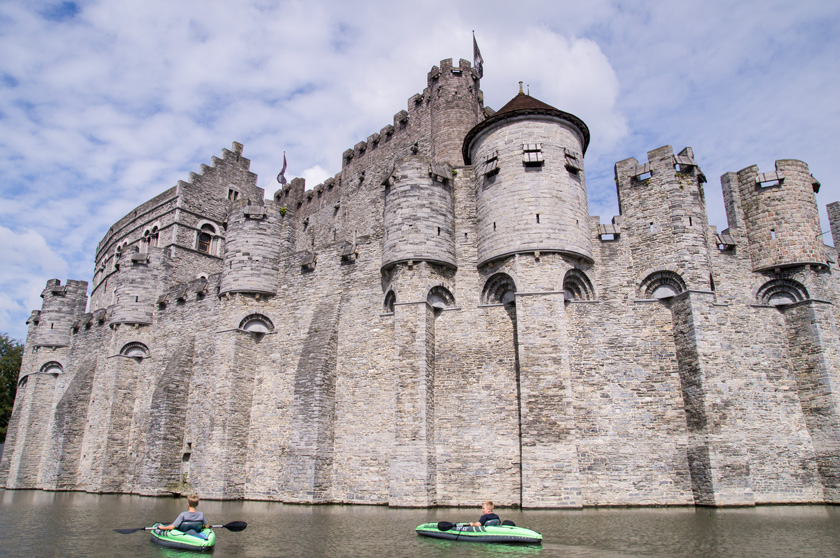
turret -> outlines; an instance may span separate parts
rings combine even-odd
[[[114,306],[110,323],[118,323],[147,325],[152,323],[154,306],[162,253],[162,249],[150,249],[149,252],[130,251],[121,255],[118,263],[119,267],[115,275]]]
[[[87,302],[87,282],[70,280],[64,285],[57,279],[49,279],[41,295],[43,300],[41,312],[37,315],[33,312],[30,322],[28,346],[37,347],[44,346],[59,347],[70,346],[70,331],[73,323],[84,314]]]
[[[385,181],[383,259],[382,263],[383,269],[398,262],[413,261],[427,261],[455,267],[454,214],[451,180],[452,170],[447,164],[436,165],[424,157],[415,156],[401,161]]]
[[[452,59],[441,60],[440,68],[434,66],[428,75],[428,89],[430,114],[432,155],[435,161],[458,165],[462,164],[461,148],[462,140],[469,130],[479,123],[483,117],[483,99],[478,74],[471,69],[469,61],[461,59],[457,67],[453,66]]]
[[[554,108],[520,91],[518,95],[495,114],[472,129],[465,138],[462,152],[466,163],[476,165],[477,236],[479,265],[510,254],[528,252],[557,252],[592,261],[592,252],[583,159],[589,140],[589,129],[579,118]]]
[[[729,223],[732,228],[743,228],[747,235],[753,271],[808,264],[825,265],[825,254],[815,194],[819,189],[820,183],[810,174],[807,163],[796,160],[776,160],[774,172],[761,173],[755,164],[736,173],[726,173],[721,179]]]
[[[247,200],[234,204],[228,217],[224,259],[220,282],[220,294],[231,293],[248,293],[268,295],[276,295],[278,282],[280,255],[282,251],[290,249],[283,233],[283,223],[286,210],[273,201],[258,203]]]
[[[615,173],[620,212],[623,218],[622,237],[628,241],[636,273],[665,269],[677,272],[690,289],[711,290],[710,266],[707,241],[708,222],[702,185],[707,180],[694,160],[694,152],[689,146],[675,156],[670,145],[648,152],[648,161],[641,165],[634,157],[615,163]]]

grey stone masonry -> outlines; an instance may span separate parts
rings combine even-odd
[[[85,281],[47,281],[41,308],[31,313],[17,394],[0,463],[0,487],[166,496],[197,491],[203,498],[406,506],[470,506],[491,498],[500,506],[567,508],[603,506],[751,506],[761,504],[840,503],[840,341],[838,323],[840,262],[835,248],[822,244],[816,196],[819,184],[802,161],[779,159],[773,172],[752,166],[720,177],[729,227],[720,231],[708,225],[701,154],[664,146],[614,165],[620,215],[605,219],[589,215],[583,158],[591,136],[583,121],[521,92],[497,112],[484,106],[478,76],[466,60],[432,67],[424,88],[379,129],[345,149],[338,174],[310,188],[298,177],[266,199],[239,143],[122,218],[106,232],[95,253],[89,300]],[[840,238],[840,203],[827,208],[834,239]]]
[[[436,169],[428,159],[417,156],[402,160],[386,180],[383,223],[384,229],[383,268],[398,262],[413,261],[431,261],[445,264],[455,267],[454,209],[451,183],[452,171],[448,165],[443,165]]]
[[[276,294],[280,263],[280,254],[288,250],[288,226],[284,224],[284,217],[280,212],[280,208],[273,202],[242,200],[234,203],[228,215],[224,259],[221,272],[220,294],[239,292],[245,293]]]

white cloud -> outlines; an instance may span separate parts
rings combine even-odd
[[[648,151],[670,143],[677,151],[690,144],[708,178],[707,199],[711,223],[726,226],[717,176],[755,163],[770,169],[775,158],[803,158],[823,184],[820,205],[840,198],[832,180],[838,144],[835,128],[840,114],[840,73],[839,5],[825,1],[655,2],[525,0],[513,10],[509,2],[428,0],[421,3],[188,0],[81,0],[73,6],[49,0],[0,2],[0,219],[8,239],[32,247],[31,255],[0,274],[3,319],[18,325],[39,302],[31,296],[49,275],[89,281],[95,247],[112,223],[148,198],[168,188],[235,141],[241,141],[263,188],[272,194],[285,150],[289,161],[288,179],[300,173],[311,187],[339,171],[342,152],[388,124],[410,96],[426,87],[426,72],[444,58],[471,59],[473,28],[486,63],[482,86],[488,106],[499,108],[515,95],[522,79],[539,100],[583,118],[593,134],[586,165],[590,212],[605,221],[618,212],[612,164],[627,157],[645,158]]]
[[[42,236],[34,231],[28,230],[18,234],[0,225],[0,262],[4,262],[0,269],[0,309],[0,332],[7,333],[13,337],[21,339],[25,338],[25,320],[31,310],[40,308],[40,295],[48,278],[64,278],[69,270],[65,260],[53,251]]]

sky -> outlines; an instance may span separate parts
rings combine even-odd
[[[840,157],[840,3],[827,0],[654,1],[566,0],[281,1],[269,0],[3,0],[0,4],[0,254],[0,332],[24,341],[28,315],[41,306],[40,294],[49,278],[91,281],[96,247],[111,225],[141,203],[171,187],[236,141],[241,143],[262,188],[272,196],[285,151],[288,177],[303,176],[311,188],[340,170],[342,152],[389,124],[411,96],[424,90],[427,72],[445,58],[472,60],[473,30],[484,60],[484,104],[498,110],[518,92],[520,79],[535,98],[584,119],[593,137],[584,161],[590,213],[606,224],[618,213],[613,164],[631,156],[644,163],[648,151],[670,144],[676,153],[689,145],[708,180],[705,191],[710,224],[727,228],[719,176],[756,164],[762,172],[774,170],[775,159],[802,159],[823,186],[817,196],[824,231],[828,230],[825,205],[840,199],[835,167]]]

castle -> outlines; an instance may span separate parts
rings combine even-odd
[[[521,92],[497,112],[485,107],[477,73],[467,61],[444,60],[427,74],[428,85],[386,126],[343,153],[341,172],[310,190],[297,178],[266,199],[238,143],[177,185],[141,205],[112,226],[97,248],[90,298],[87,281],[47,281],[41,310],[31,314],[16,402],[0,467],[0,487],[155,495],[197,490],[203,498],[403,506],[474,505],[490,497],[500,505],[546,508],[618,505],[738,505],[840,502],[840,342],[837,325],[840,291],[837,251],[823,243],[815,195],[820,185],[802,161],[780,159],[772,170],[750,167],[721,177],[729,228],[719,232],[707,222],[703,174],[691,149],[657,148],[643,161],[625,159],[614,166],[621,215],[604,224],[588,213],[584,160],[590,132],[582,120]],[[840,241],[840,203],[828,207],[834,241]]]

